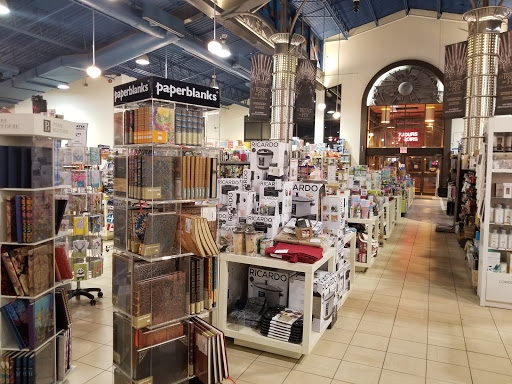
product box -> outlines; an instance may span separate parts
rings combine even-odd
[[[266,297],[267,301],[268,307],[273,307],[277,305],[282,305],[286,307],[288,304],[288,300],[289,278],[295,273],[290,271],[269,268],[265,268],[253,266],[249,266],[248,277],[248,298],[255,297]]]
[[[247,224],[252,224],[257,231],[264,231],[264,237],[268,239],[273,239],[280,232],[282,225],[281,216],[269,216],[253,214],[247,215]]]
[[[289,277],[289,297],[288,308],[290,308],[299,311],[304,311],[305,283],[305,278],[304,274],[297,273]]]
[[[487,263],[486,270],[488,271],[495,272],[499,272],[500,268],[501,258],[501,253],[490,250],[489,250],[487,259]]]
[[[325,271],[316,271],[313,286],[313,315],[312,330],[316,332],[321,332],[329,326],[332,320],[333,315],[336,309],[337,272],[332,273]]]
[[[220,226],[225,225],[234,225],[238,224],[238,215],[235,213],[228,211],[220,211],[219,210],[217,218],[218,217],[219,224]]]
[[[267,181],[263,181],[259,186],[260,208],[263,201],[270,203],[273,199],[274,201],[279,214],[291,214],[292,208],[292,198],[293,182]]]
[[[333,235],[339,236],[339,230],[343,227],[341,226],[344,211],[343,210],[343,201],[342,197],[338,196],[323,196],[321,203],[321,217],[322,225],[324,233],[329,233]]]
[[[220,210],[226,210],[229,205],[228,197],[230,192],[242,191],[242,179],[236,178],[218,178],[217,181],[217,191],[220,201],[221,206]]]
[[[320,201],[325,194],[325,189],[324,184],[318,183],[311,183],[295,182],[293,186],[292,195],[292,217],[305,217],[316,220],[319,220]]]
[[[275,141],[253,141],[251,144],[250,165],[250,169],[254,170],[258,169],[268,173],[270,167],[277,167],[281,168],[286,172],[283,174],[287,174],[289,165],[289,161],[290,145],[286,143]],[[266,176],[264,180],[268,180]]]

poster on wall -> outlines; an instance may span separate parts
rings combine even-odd
[[[251,77],[250,100],[250,108],[249,113],[252,119],[253,118],[260,121],[270,121],[270,98],[272,75],[272,56],[261,54],[253,54],[251,60]]]
[[[323,54],[323,43],[311,30],[310,32],[310,54],[309,56],[311,60],[316,60],[318,68],[322,69],[323,64],[322,60]]]
[[[512,114],[512,31],[500,34],[499,48],[498,65],[497,94],[495,111],[495,115],[503,115]]]
[[[317,64],[316,60],[300,59],[298,61],[296,76],[296,94],[295,103],[294,120],[296,123],[307,122],[313,122],[315,118],[315,99],[316,95],[315,90],[315,84],[317,68]]]
[[[445,118],[462,118],[465,114],[465,79],[467,71],[467,41],[449,45],[445,47],[445,70],[444,79],[445,87],[443,101],[443,113]]]
[[[72,140],[70,140],[69,146],[74,147],[87,147],[87,133],[88,123],[76,123],[75,128],[75,138]]]

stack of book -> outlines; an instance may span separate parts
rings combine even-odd
[[[180,214],[180,234],[182,250],[192,253],[197,256],[205,257],[208,256],[218,255],[219,251],[215,240],[210,229],[207,219],[198,215]]]
[[[57,336],[57,380],[64,380],[66,376],[69,372],[71,368],[72,354],[72,345],[71,328],[66,330]],[[31,383],[30,381],[27,383]]]
[[[217,306],[216,299],[217,288],[216,285],[217,263],[215,257],[197,258],[192,256],[191,261],[190,286],[190,314],[198,314],[205,310],[210,310]]]
[[[189,335],[189,376],[195,376],[200,382],[205,384],[214,383],[219,383],[228,378],[229,376],[225,338],[224,333],[198,317],[194,317],[186,321]]]
[[[156,106],[145,106],[137,109],[120,112],[114,114],[114,128],[116,140],[122,145],[131,144],[158,143],[166,143],[175,144],[175,128],[174,109],[166,107]]]
[[[10,351],[5,353],[1,357],[1,372],[2,383],[35,383],[35,352],[17,351]]]
[[[182,157],[181,172],[182,181],[181,186],[182,189],[181,194],[183,199],[198,199],[217,198],[217,192],[216,188],[217,184],[217,158],[201,156],[186,155]]]
[[[53,214],[53,193],[50,191],[40,191],[25,195],[6,196],[6,234],[7,242],[29,243],[42,241],[53,236],[54,221]]]
[[[1,256],[2,260],[2,295],[9,295],[14,291],[17,296],[36,296],[52,287],[54,282],[53,245],[49,243],[37,246],[26,246],[15,248],[2,252]]]
[[[12,302],[0,308],[3,317],[7,324],[10,331],[17,343],[20,349],[28,348],[33,350],[39,347],[54,335],[54,297],[52,292],[35,301],[31,302],[25,299],[16,299]]]
[[[44,188],[52,186],[52,147],[42,147],[35,145],[32,147],[8,146],[0,146],[0,188]]]
[[[181,145],[202,145],[204,134],[204,130],[205,122],[200,111],[198,111],[182,108],[176,108],[176,144]]]

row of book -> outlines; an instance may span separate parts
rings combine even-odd
[[[217,158],[198,156],[182,156],[182,192],[181,194],[183,199],[194,199],[217,198]]]
[[[209,310],[216,307],[217,281],[217,258],[215,257],[200,258],[192,257],[191,260],[190,287],[190,314],[199,314],[205,310]]]
[[[58,331],[63,330],[70,330],[72,322],[72,313],[69,300],[68,291],[63,287],[57,287],[55,290],[55,302],[56,322],[56,326]]]
[[[0,146],[0,188],[44,188],[52,186],[52,157],[53,153],[51,147],[44,147],[34,144],[34,146]]]
[[[53,236],[53,229],[55,225],[53,211],[53,195],[51,191],[38,191],[30,194],[10,196],[6,196],[6,236],[8,242],[29,243],[42,241]]]
[[[197,256],[205,257],[210,256],[217,255],[219,251],[216,241],[211,230],[210,229],[207,218],[198,215],[182,214],[180,216],[180,226],[181,246],[182,250],[190,252]]]
[[[10,247],[11,249],[3,251],[1,255],[2,261],[2,268],[1,272],[2,276],[2,295],[15,296],[35,296],[45,291],[53,286],[54,282],[54,263],[53,244],[46,244],[36,246]]]
[[[10,331],[17,343],[20,349],[28,348],[32,350],[36,349],[54,335],[55,328],[54,321],[54,297],[53,293],[49,293],[41,298],[32,302],[26,299],[16,299],[12,302],[0,308],[3,318],[7,324]]]
[[[135,109],[114,113],[114,139],[115,145],[119,145],[153,143],[167,143],[181,145],[202,145],[205,128],[205,120],[200,111],[181,108],[174,109],[160,106],[146,106]]]
[[[65,379],[66,375],[70,372],[72,359],[72,339],[71,329],[66,330],[57,336],[57,356],[56,360],[57,364],[57,380],[61,381]]]
[[[26,351],[8,351],[1,355],[1,369],[0,371],[1,383],[12,384],[24,383],[28,384],[47,383],[55,383],[55,355],[54,346],[49,343],[36,352]]]

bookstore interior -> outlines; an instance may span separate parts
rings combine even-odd
[[[0,384],[154,384],[199,383],[271,384],[512,383],[512,81],[512,0],[425,1],[149,0],[0,0]]]

